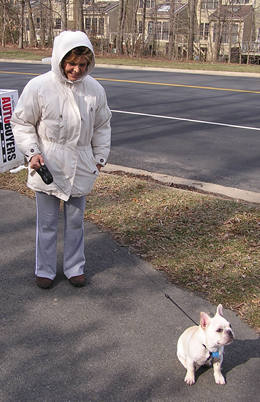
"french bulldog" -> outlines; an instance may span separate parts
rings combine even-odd
[[[210,365],[213,363],[214,376],[216,384],[225,384],[225,379],[221,372],[221,367],[223,359],[224,347],[232,342],[234,338],[234,333],[229,322],[223,317],[223,307],[219,303],[215,316],[212,318],[204,312],[200,312],[200,325],[187,328],[178,339],[177,348],[177,356],[180,361],[187,370],[184,381],[189,385],[193,385],[195,382],[195,372],[201,365]]]

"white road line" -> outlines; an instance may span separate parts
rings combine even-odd
[[[168,116],[159,115],[142,113],[125,111],[117,110],[111,110],[113,113],[117,113],[135,115],[149,117],[167,119],[174,120],[185,121],[203,124],[213,125],[229,127],[249,130],[253,130],[260,131],[260,128],[254,127],[235,125],[208,121],[198,120],[183,118]]]

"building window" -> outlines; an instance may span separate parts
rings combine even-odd
[[[104,35],[104,18],[99,18],[99,29],[98,33],[101,35]]]
[[[154,8],[155,6],[155,0],[146,0],[146,4],[146,8]],[[145,0],[139,0],[139,7],[142,8],[144,7],[144,2]]]
[[[161,22],[157,22],[156,25],[155,39],[156,39],[160,40],[161,38]]]
[[[149,36],[153,34],[153,21],[149,21],[148,24],[148,34]]]
[[[232,24],[231,29],[231,43],[234,44],[238,42],[239,35],[238,34],[238,24]]]
[[[97,18],[92,18],[92,33],[95,34],[97,33]]]
[[[169,38],[169,23],[167,22],[163,22],[162,35],[162,40],[168,40]]]
[[[91,27],[91,18],[85,18],[85,29],[88,31],[90,31]]]
[[[201,3],[201,8],[204,9],[210,10],[215,9],[218,7],[218,0],[202,0]]]
[[[39,29],[41,25],[41,20],[38,16],[36,19],[36,28]]]
[[[139,21],[138,28],[138,33],[141,34],[143,33],[143,25],[142,21]]]
[[[258,28],[257,37],[257,42],[260,42],[260,28]]]
[[[207,40],[209,35],[209,23],[201,23],[200,26],[200,39],[203,40]]]
[[[221,37],[221,43],[229,43],[229,39],[232,45],[238,42],[238,24],[232,24],[231,29],[230,28],[228,23],[224,23],[222,24]],[[215,22],[213,30],[213,42],[217,41],[216,40],[216,35],[217,25]]]
[[[54,28],[57,29],[61,29],[61,18],[56,18],[55,21]]]

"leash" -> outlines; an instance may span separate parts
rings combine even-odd
[[[169,295],[165,293],[165,297],[171,301],[179,310],[183,312],[186,316],[187,317],[197,326],[198,326],[198,323],[197,323],[182,309]]]

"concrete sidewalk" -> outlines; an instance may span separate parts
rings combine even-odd
[[[260,345],[258,336],[233,313],[225,309],[225,315],[232,323],[237,339],[226,348],[223,369],[227,382],[226,386],[215,385],[212,369],[201,370],[194,386],[189,387],[183,382],[185,371],[176,358],[176,344],[179,334],[193,323],[164,296],[166,292],[197,322],[201,310],[215,313],[215,307],[201,298],[170,284],[166,277],[113,241],[110,235],[100,231],[94,224],[86,223],[86,241],[87,271],[90,284],[84,288],[73,288],[64,278],[62,272],[62,248],[59,242],[59,271],[53,289],[43,290],[35,286],[33,273],[35,225],[35,201],[11,191],[0,190],[1,214],[1,322],[0,401],[6,402],[47,401],[63,402],[94,401],[102,402],[113,401],[204,401],[253,402],[259,400]]]

